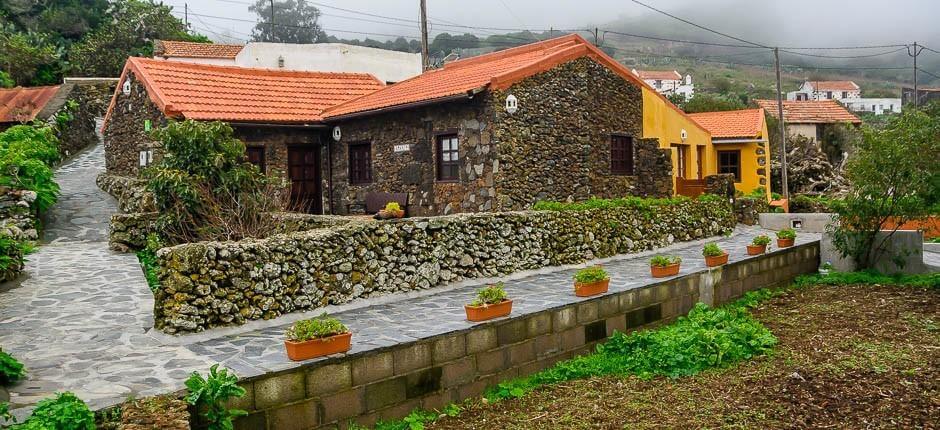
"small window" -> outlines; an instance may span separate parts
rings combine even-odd
[[[826,94],[826,98],[828,99],[832,99],[832,91],[827,91]]]
[[[246,154],[248,162],[255,165],[259,168],[260,172],[265,173],[265,152],[263,146],[250,146],[246,148]]]
[[[372,182],[371,167],[371,143],[366,142],[354,143],[349,145],[349,180],[350,184],[366,184]]]
[[[437,179],[440,181],[457,181],[459,178],[459,140],[457,134],[448,134],[437,136]]]
[[[844,91],[843,91],[841,96],[842,98],[846,98],[848,97],[848,93]]]
[[[625,175],[629,176],[634,175],[634,153],[632,137],[621,135],[612,135],[610,142],[610,152],[611,156],[610,171],[612,175]]]
[[[734,151],[718,151],[718,172],[722,174],[733,174],[735,178],[735,182],[741,182],[741,175],[740,152],[736,150]]]

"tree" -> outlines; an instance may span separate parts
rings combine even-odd
[[[12,26],[6,25],[0,28],[0,67],[16,85],[39,85],[55,83],[59,80],[50,71],[54,70],[62,52],[51,43],[46,35],[30,32],[19,32],[14,30]],[[43,69],[46,73],[40,73]]]
[[[325,40],[326,36],[318,22],[320,15],[320,10],[305,0],[281,0],[273,2],[274,16],[274,26],[271,21],[272,5],[270,0],[256,0],[254,4],[249,7],[249,11],[256,13],[258,17],[258,21],[252,32],[253,41],[289,43],[315,43]]]
[[[684,104],[683,108],[685,112],[690,113],[721,111],[737,110],[744,109],[746,106],[741,102],[739,98],[733,96],[717,95],[699,92],[694,94],[692,98]]]

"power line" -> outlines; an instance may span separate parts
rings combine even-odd
[[[770,47],[759,43],[753,42],[724,33],[695,23],[651,6],[637,0],[631,0],[632,2],[654,11],[685,23],[695,27],[721,36],[735,40],[740,42],[758,47],[770,49]]]

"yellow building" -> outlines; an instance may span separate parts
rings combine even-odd
[[[706,129],[711,134],[712,152],[708,155],[710,172],[718,173],[729,173],[735,175],[735,188],[743,193],[749,193],[758,188],[763,188],[769,199],[770,193],[770,166],[768,133],[763,108],[731,111],[699,113],[688,115],[696,122]]]
[[[703,177],[717,173],[712,148],[712,137],[704,126],[695,121],[693,117],[684,113],[651,88],[644,86],[642,90],[644,111],[643,112],[643,138],[658,138],[661,148],[672,149],[672,162],[674,174],[674,189],[678,194],[695,195],[703,191]]]

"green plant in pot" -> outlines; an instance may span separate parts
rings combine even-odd
[[[405,216],[405,211],[401,207],[399,203],[395,202],[387,202],[385,206],[377,215],[378,218],[383,219],[401,218]]]
[[[705,258],[706,264],[709,267],[716,267],[727,263],[728,259],[728,253],[726,252],[715,243],[707,243],[703,248],[702,253]]]
[[[651,275],[655,278],[659,278],[678,275],[681,262],[681,258],[677,256],[663,255],[658,255],[653,257],[650,261]]]
[[[465,306],[466,315],[469,321],[478,322],[505,316],[510,314],[512,309],[512,302],[505,291],[505,285],[501,282],[489,285],[477,291],[477,297],[473,302]]]
[[[575,292],[578,297],[586,297],[604,293],[608,291],[610,278],[609,274],[599,265],[584,268],[577,271],[574,276],[575,286]]]
[[[786,228],[781,230],[776,233],[777,239],[777,243],[778,247],[783,248],[793,246],[795,241],[796,236],[796,232],[791,228]]]
[[[285,345],[288,357],[292,360],[299,361],[347,351],[351,348],[351,333],[348,328],[337,319],[329,317],[324,313],[320,317],[297,321],[286,331]]]
[[[751,244],[747,245],[747,255],[759,255],[765,253],[767,245],[769,244],[771,240],[768,236],[764,235],[759,235],[753,239]]]

